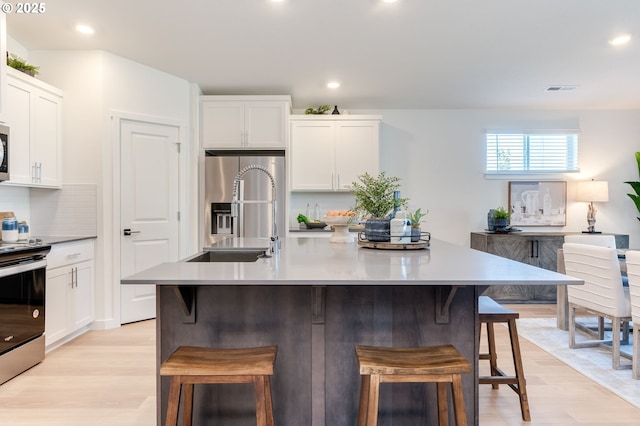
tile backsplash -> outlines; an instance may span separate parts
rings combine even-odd
[[[31,218],[30,231],[31,235],[52,236],[97,236],[97,184],[68,184],[62,186],[61,190],[31,189],[30,202],[31,206],[30,213]]]

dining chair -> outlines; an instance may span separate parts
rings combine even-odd
[[[593,245],[573,243],[563,243],[563,249],[566,274],[584,280],[584,285],[576,285],[568,286],[569,317],[569,348],[580,348],[601,346],[612,349],[612,365],[615,370],[621,368],[620,361],[620,356],[629,357],[620,353],[620,330],[622,329],[624,339],[628,342],[628,324],[631,319],[631,308],[628,287],[621,286],[621,275],[617,251],[614,247],[602,247]],[[612,326],[612,340],[599,339],[576,343],[576,311],[579,307],[583,309],[592,316],[604,317],[611,320]]]
[[[633,324],[633,342],[632,365],[632,375],[633,379],[640,379],[640,251],[626,251],[627,274],[629,281],[629,286],[631,306],[631,313]]]
[[[573,243],[586,244],[604,247],[616,248],[616,241],[614,235],[590,234],[574,234],[564,236],[564,243]],[[566,330],[568,329],[568,310],[567,287],[565,284],[557,287],[557,294],[558,316],[559,328]],[[597,332],[588,327],[579,324],[577,325],[580,329],[601,339],[604,339],[605,326],[603,317],[598,317],[598,327]],[[566,273],[564,269],[564,257],[561,249],[559,250],[558,257],[557,271],[564,274]],[[561,319],[565,326],[560,328]]]

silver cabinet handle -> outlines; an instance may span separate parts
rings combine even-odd
[[[129,236],[136,233],[140,233],[142,231],[133,231],[129,228],[127,228],[123,230],[123,234],[126,236]]]

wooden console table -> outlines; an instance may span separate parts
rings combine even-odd
[[[471,232],[470,248],[486,252],[539,267],[547,270],[558,271],[557,253],[562,247],[565,235],[582,234],[575,232],[523,232],[505,234],[489,232]],[[503,302],[523,302],[527,303],[548,302],[556,302],[557,290],[555,286],[534,286],[514,284],[507,286],[491,286],[483,294],[491,297],[495,300]],[[609,234],[615,236],[617,248],[629,248],[629,236],[625,234]]]

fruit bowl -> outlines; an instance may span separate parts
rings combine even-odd
[[[329,225],[335,226],[336,225],[341,226],[345,226],[355,220],[355,216],[325,216],[323,219],[324,223],[325,222]]]

